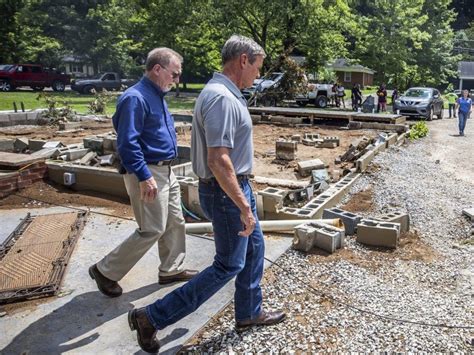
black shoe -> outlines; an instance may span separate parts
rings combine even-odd
[[[283,312],[268,312],[262,311],[258,317],[254,319],[250,320],[242,321],[236,321],[236,326],[235,326],[237,333],[248,329],[254,326],[262,326],[273,325],[281,322],[286,318],[286,314]]]
[[[89,274],[91,278],[95,281],[100,292],[107,296],[112,297],[117,297],[121,295],[123,291],[118,282],[109,279],[100,273],[97,267],[97,264],[95,264],[89,268]]]
[[[150,322],[146,314],[145,308],[140,308],[129,311],[128,316],[128,320],[131,331],[136,330],[137,332],[137,340],[140,348],[146,352],[151,353],[158,353],[160,346],[159,342],[155,338],[157,331]]]

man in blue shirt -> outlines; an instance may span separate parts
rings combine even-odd
[[[456,105],[458,109],[459,125],[459,134],[460,136],[464,136],[464,131],[466,124],[467,120],[469,117],[471,113],[472,109],[472,101],[470,97],[469,99],[469,94],[468,90],[463,90],[463,92],[462,97],[461,97],[457,100]]]
[[[181,209],[180,189],[179,184],[171,168],[171,163],[177,156],[177,143],[173,120],[163,96],[180,80],[182,57],[170,48],[156,48],[149,53],[146,62],[146,71],[144,77],[135,85],[125,91],[118,101],[116,112],[113,117],[113,122],[117,135],[117,148],[125,171],[124,181],[139,228],[134,231],[126,240],[97,263],[90,267],[89,274],[95,280],[100,291],[111,298],[122,295],[122,289],[118,283],[152,246],[157,243],[161,263],[159,267],[159,284],[165,284],[181,281],[187,281],[198,273],[193,270],[184,270],[185,244],[185,224]]]
[[[243,88],[250,87],[259,74],[265,55],[264,50],[254,41],[246,37],[234,35],[226,42],[222,51],[223,72],[215,74],[200,94],[196,102],[193,120],[192,150],[193,170],[200,177],[199,188],[200,204],[206,216],[212,221],[216,253],[212,265],[201,272],[192,280],[147,307],[134,309],[129,312],[129,324],[131,329],[137,331],[137,339],[140,346],[144,351],[155,353],[159,351],[160,345],[156,338],[157,331],[171,325],[197,309],[228,282],[235,277],[235,310],[236,330],[241,331],[257,325],[273,325],[285,320],[285,312],[264,310],[262,304],[263,297],[260,282],[263,274],[264,258],[264,240],[256,212],[256,204],[249,181],[253,158],[252,121],[247,107],[247,103],[241,92]]]

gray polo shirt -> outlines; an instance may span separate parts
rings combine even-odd
[[[199,178],[209,178],[213,176],[207,164],[207,147],[226,147],[230,149],[230,158],[237,175],[250,174],[252,170],[253,156],[252,122],[245,98],[235,84],[222,73],[214,73],[213,78],[209,81],[200,94],[196,102],[192,126],[191,154],[193,170]]]

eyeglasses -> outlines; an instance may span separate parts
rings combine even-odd
[[[180,77],[182,73],[180,72],[173,72],[169,70],[169,69],[163,66],[161,67],[166,70],[169,74],[170,73],[173,79],[176,79]]]

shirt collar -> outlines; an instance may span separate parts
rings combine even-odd
[[[158,95],[162,98],[167,94],[167,92],[163,92],[163,90],[157,85],[148,78],[149,77],[143,76],[141,80],[145,86],[147,86],[155,90]]]
[[[235,83],[230,80],[227,76],[221,73],[215,72],[212,79],[213,80],[222,84],[226,86],[237,98],[242,99],[242,98],[246,101],[243,95],[240,90],[235,84]]]

